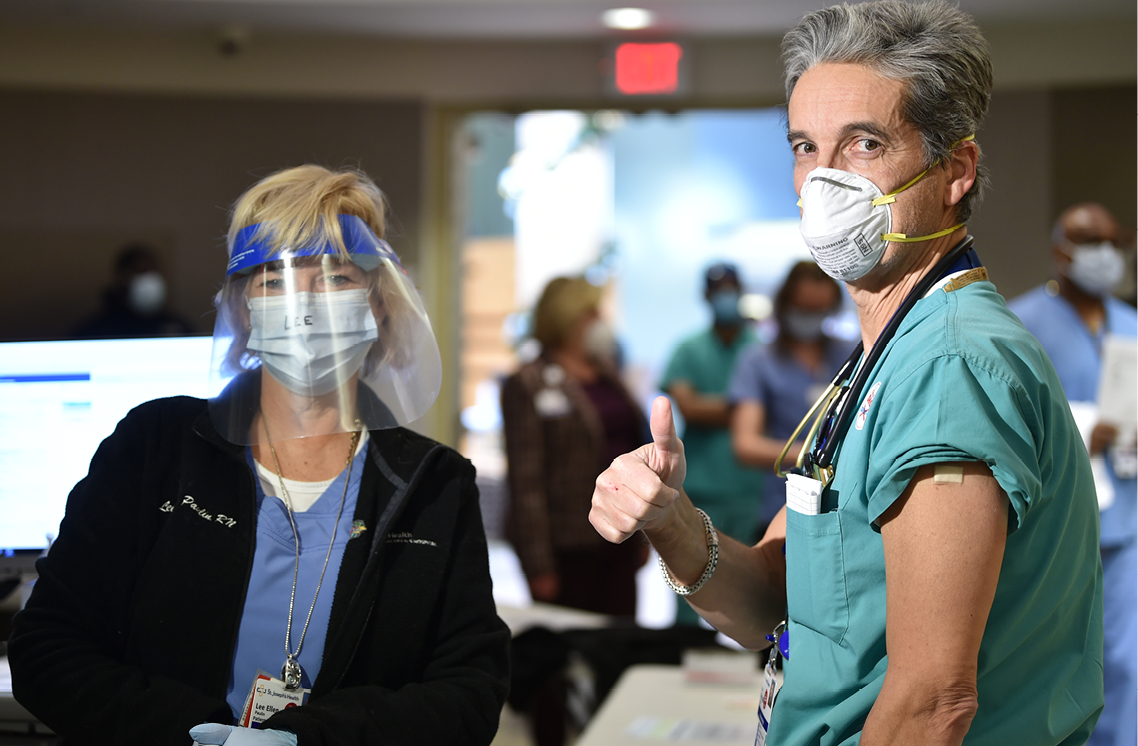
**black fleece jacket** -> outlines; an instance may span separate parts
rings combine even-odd
[[[214,428],[203,400],[179,397],[152,401],[133,410],[98,449],[87,476],[72,491],[58,540],[38,566],[39,578],[25,609],[16,616],[9,651],[15,698],[62,737],[64,744],[190,745],[189,728],[203,722],[233,722],[225,696],[254,550],[255,486],[241,447],[225,441]],[[402,428],[372,431],[355,517],[367,528],[348,543],[338,575],[322,665],[307,705],[278,713],[264,725],[296,732],[300,746],[370,744],[490,744],[507,691],[509,631],[496,614],[472,465],[450,449]],[[284,635],[280,620],[266,620],[266,635]]]

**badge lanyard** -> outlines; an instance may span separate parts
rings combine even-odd
[[[297,690],[301,688],[302,678],[302,669],[297,659],[299,655],[318,597],[336,537],[336,530],[332,531],[332,536],[320,575],[312,603],[299,639],[295,653],[291,647],[291,633],[300,554],[299,540],[291,507],[291,503],[272,441],[270,436],[268,440],[294,538],[295,550],[294,576],[292,586],[285,640],[286,659],[282,667],[281,676],[287,690]],[[338,526],[346,498],[348,485],[351,480],[350,467],[361,434],[358,430],[353,433],[348,453],[345,478],[345,484],[334,526]],[[267,423],[265,433],[268,437]]]
[[[835,454],[868,379],[908,312],[938,282],[953,273],[981,266],[979,260],[972,248],[973,236],[966,236],[921,279],[905,298],[889,320],[860,367],[858,363],[864,350],[863,343],[859,343],[828,386],[791,435],[775,463],[776,475],[798,474],[816,479],[826,486],[833,479]],[[791,447],[813,416],[813,421],[805,438],[806,443],[813,444],[811,448],[801,450],[793,470],[782,471],[782,463]]]

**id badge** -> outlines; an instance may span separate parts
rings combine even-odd
[[[545,388],[536,393],[534,400],[535,410],[541,419],[551,419],[563,417],[571,413],[572,406],[567,396],[562,390],[555,388]]]
[[[759,703],[758,714],[758,724],[755,741],[755,746],[765,746],[767,742],[767,735],[769,730],[771,714],[773,709],[774,700],[777,693],[777,685],[775,663],[775,655],[773,651],[765,667],[764,681]]]
[[[766,746],[773,707],[779,688],[776,673],[776,664],[780,653],[784,658],[789,659],[789,637],[786,632],[786,621],[778,625],[772,634],[766,636],[773,644],[764,671],[764,681],[760,697],[758,711],[758,726],[756,731],[755,746]]]
[[[259,728],[261,724],[279,711],[304,704],[311,689],[288,690],[282,680],[273,677],[260,670],[249,692],[238,724],[242,727]]]

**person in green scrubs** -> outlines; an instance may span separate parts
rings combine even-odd
[[[727,263],[714,263],[705,272],[705,298],[712,310],[713,320],[711,327],[683,339],[672,354],[660,383],[660,389],[668,394],[679,409],[685,421],[684,436],[688,468],[684,488],[694,504],[707,512],[717,526],[743,541],[753,541],[756,537],[762,504],[762,474],[758,469],[740,464],[733,453],[729,427],[732,409],[726,396],[735,362],[743,350],[759,342],[739,310],[741,287],[737,267]],[[699,623],[700,616],[685,603],[678,603],[675,623],[693,626]]]
[[[682,491],[686,463],[667,400],[657,399],[652,412],[653,443],[618,459],[598,480],[590,520],[604,538],[619,543],[642,529],[658,551],[667,578],[712,625],[753,650],[766,646],[767,634],[787,620],[785,682],[771,709],[759,713],[759,741],[777,746],[908,744],[1084,744],[1102,710],[1102,583],[1097,506],[1090,464],[1054,369],[1039,344],[1009,311],[988,276],[965,228],[985,177],[975,136],[986,111],[993,76],[986,43],[971,18],[944,0],[916,4],[879,0],[810,12],[782,41],[787,74],[789,138],[802,210],[802,234],[820,268],[845,284],[858,310],[864,352],[851,358],[818,408],[817,426],[788,489],[788,506],[754,547],[717,534]]]

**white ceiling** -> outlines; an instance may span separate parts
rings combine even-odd
[[[0,20],[60,25],[189,28],[235,27],[242,32],[277,31],[407,37],[446,37],[479,39],[600,38],[615,35],[600,25],[601,11],[626,4],[656,10],[661,24],[653,33],[695,36],[730,36],[780,34],[805,12],[830,2],[826,0],[666,0],[601,2],[597,0],[0,0]],[[959,0],[959,5],[982,23],[1023,23],[1097,19],[1135,24],[1135,0]]]

